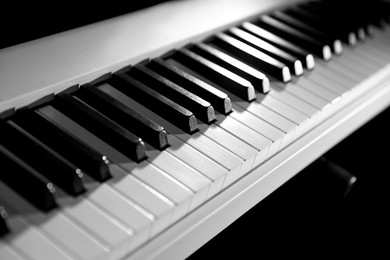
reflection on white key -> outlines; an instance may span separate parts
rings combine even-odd
[[[255,160],[253,164],[254,167],[258,165],[262,162],[268,157],[268,153],[269,149],[272,144],[271,140],[268,139],[262,135],[230,116],[226,116],[219,114],[216,115],[217,121],[214,123],[217,125],[239,138],[248,144],[252,146],[257,150],[257,154]]]
[[[325,110],[328,106],[329,108],[329,102],[313,94],[298,86],[293,82],[285,84],[278,83],[275,83],[274,86],[290,93],[291,94],[308,103],[320,110]]]
[[[225,147],[225,148],[238,156],[243,160],[241,168],[238,177],[250,171],[252,168],[258,151],[251,146],[236,137],[223,129],[215,125],[198,124],[199,128],[203,134]]]
[[[318,72],[318,70],[316,70],[311,73],[309,77],[306,78],[308,82],[308,84],[310,83],[320,85],[327,88],[331,91],[338,94],[340,96],[342,96],[348,93],[349,88],[346,87],[341,84],[338,83],[337,80],[327,77]]]
[[[353,87],[359,82],[357,80],[350,78],[356,76],[357,72],[350,68],[346,67],[341,64],[336,60],[332,60],[331,66],[328,64],[319,63],[318,70],[314,71],[319,75],[318,78],[322,80],[322,77],[325,81],[322,82],[330,82],[329,86],[335,86],[333,85],[339,86],[340,90],[344,89],[344,95],[352,91]]]
[[[110,249],[100,243],[93,237],[84,230],[82,229],[67,217],[57,210],[53,210],[44,214],[38,210],[28,202],[26,201],[17,194],[1,183],[0,184],[0,196],[7,207],[9,209],[16,214],[21,214],[30,224],[35,224],[50,237],[67,250],[67,253],[72,254],[77,257],[83,259],[92,259],[104,256]]]
[[[301,77],[297,82],[298,85],[308,91],[322,98],[328,102],[330,103],[334,103],[338,101],[340,99],[340,95],[329,89],[321,85],[316,83],[317,82],[310,81],[305,77]]]
[[[295,132],[296,138],[300,137],[303,133],[305,133],[308,128],[309,121],[309,117],[300,112],[299,111],[276,99],[270,95],[265,95],[258,92],[257,95],[257,102],[258,102],[281,115],[293,122],[297,125],[297,128]]]
[[[195,133],[185,142],[187,143],[196,149],[200,151],[213,159],[229,170],[227,174],[224,182],[223,187],[224,188],[234,182],[238,177],[243,160],[237,156],[225,149],[220,145],[215,142],[209,142],[213,140],[199,133]]]
[[[190,146],[186,144],[182,141],[171,134],[168,134],[168,141],[170,145],[166,150],[167,151],[181,160],[201,173],[212,181],[209,190],[207,197],[208,198],[212,197],[222,189],[225,178],[229,171],[225,168],[219,164],[209,158],[199,151]]]
[[[164,196],[159,193],[136,178],[115,165],[110,165],[110,172],[114,177],[107,181],[107,184],[109,184],[124,195],[154,215],[155,219],[154,227],[152,231],[152,237],[158,233],[165,228],[171,223],[172,214],[174,206],[174,203]]]
[[[318,117],[320,113],[320,110],[312,105],[303,100],[280,88],[275,86],[273,81],[272,81],[271,86],[272,91],[268,94],[294,108],[300,112],[310,117],[311,125],[312,126],[316,124]]]
[[[275,127],[284,133],[283,140],[281,144],[281,148],[287,146],[295,137],[295,132],[297,125],[278,114],[257,102],[253,102],[242,108],[244,108],[248,111],[267,122],[271,125]]]
[[[189,188],[194,192],[194,196],[190,208],[191,210],[199,206],[206,200],[208,191],[211,181],[192,168],[185,164],[181,161],[166,152],[162,152],[157,155],[151,156],[150,160],[159,168],[179,181]]]
[[[26,259],[21,256],[19,252],[18,254],[17,251],[9,245],[5,239],[2,241],[0,241],[0,259],[9,260],[22,260]],[[8,244],[5,244],[6,243]]]
[[[271,146],[269,152],[269,156],[273,155],[281,148],[281,144],[284,136],[283,132],[257,117],[248,111],[238,106],[233,104],[233,111],[231,114],[231,116],[242,123],[246,125],[255,131],[263,135],[269,139],[273,142],[273,146]]]
[[[75,198],[69,196],[59,195],[56,200],[61,208],[61,211],[75,220],[84,228],[88,229],[90,233],[94,233],[96,237],[110,248],[110,254],[113,254],[112,250],[118,250],[118,248],[131,247],[131,237],[134,235],[132,230],[111,217],[99,208],[87,198],[83,196],[79,196]]]
[[[87,185],[88,191],[86,195],[89,198],[102,208],[106,212],[111,214],[134,231],[134,235],[132,236],[133,242],[132,246],[136,247],[148,240],[150,237],[154,219],[153,215],[140,207],[133,202],[127,199],[122,195],[117,192],[104,183],[93,189]]]
[[[175,207],[172,218],[173,222],[184,216],[189,211],[191,202],[194,195],[194,193],[188,188],[169,175],[149,163],[145,161],[142,162],[132,169],[128,169],[130,173],[138,178],[162,194],[175,203]]]
[[[37,228],[23,218],[14,213],[9,211],[10,216],[7,221],[10,228],[12,232],[5,240],[9,245],[18,250],[26,256],[25,260],[26,259],[31,259],[38,260],[47,259],[70,260],[75,258],[76,256],[66,251],[68,250],[59,245],[54,243],[53,239],[38,231],[39,228]],[[9,259],[7,258],[0,258],[3,259]]]

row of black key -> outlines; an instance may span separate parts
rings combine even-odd
[[[283,11],[277,11],[217,34],[203,42],[186,46],[158,58],[152,59],[124,69],[103,80],[84,85],[74,91],[65,92],[57,95],[45,105],[57,110],[113,147],[137,163],[147,158],[146,146],[151,145],[155,149],[162,150],[169,146],[166,130],[163,125],[159,125],[107,93],[103,89],[108,86],[136,101],[187,133],[198,132],[197,122],[212,124],[216,118],[215,113],[227,115],[232,111],[230,96],[238,97],[249,102],[256,98],[255,90],[268,93],[270,80],[278,80],[286,83],[294,76],[302,75],[304,69],[314,69],[314,56],[328,61],[333,53],[338,55],[342,52],[340,41],[353,45],[353,38],[364,40],[362,29],[367,35],[371,34],[370,26],[381,26],[388,21],[388,14],[381,10],[381,18],[369,14],[370,20],[354,15],[354,20],[344,26],[332,27],[340,21],[340,12],[330,21],[324,14],[336,6],[321,2],[303,4]],[[0,156],[6,170],[0,175],[0,179],[42,210],[49,210],[56,206],[53,194],[55,190],[54,185],[74,196],[84,192],[83,175],[87,174],[101,183],[110,178],[107,158],[78,137],[73,135],[35,109],[24,108],[0,123]]]

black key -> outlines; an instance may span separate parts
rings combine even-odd
[[[55,188],[52,183],[48,181],[44,178],[36,171],[17,157],[2,146],[0,144],[0,160],[2,163],[2,169],[0,175],[0,180],[10,187],[35,206],[44,211],[49,211],[57,206],[54,197]]]
[[[124,128],[108,119],[91,108],[89,106],[68,94],[64,93],[56,96],[55,100],[51,104],[52,106],[60,111],[88,130],[93,133],[104,141],[111,145],[128,157],[138,162],[143,161],[146,157],[145,146],[141,138],[136,136]]]
[[[332,51],[336,54],[341,54],[342,52],[342,45],[340,40],[329,36],[316,29],[309,24],[300,21],[292,17],[287,14],[280,11],[275,11],[270,15],[274,18],[308,35],[313,38],[318,40],[323,43],[331,47]]]
[[[209,80],[218,82],[220,86],[234,93],[241,98],[248,101],[252,101],[256,98],[254,88],[251,83],[243,78],[208,60],[198,55],[193,52],[186,49],[179,50],[173,55],[172,59],[178,62],[200,74]]]
[[[147,67],[186,89],[201,97],[210,102],[215,109],[221,113],[226,115],[230,113],[232,109],[231,101],[227,94],[214,87],[207,83],[195,77],[176,66],[167,62],[160,58],[157,58],[152,60],[146,65]]]
[[[182,106],[193,112],[197,118],[207,123],[214,122],[215,118],[214,110],[210,103],[174,83],[142,65],[137,65],[130,70],[127,74],[149,87]]]
[[[108,84],[122,92],[139,103],[142,104],[154,112],[188,133],[192,133],[198,130],[196,117],[192,112],[146,86],[123,72],[117,72],[108,82]]]
[[[0,122],[0,130],[2,134],[0,138],[0,144],[44,176],[68,193],[74,196],[81,194],[85,191],[82,181],[83,174],[81,170],[59,155],[32,136],[12,121]]]
[[[209,44],[200,43],[191,47],[191,51],[209,60],[242,77],[250,82],[257,89],[263,93],[267,93],[270,89],[269,80],[266,75],[259,71],[222,51]]]
[[[324,17],[316,12],[317,11],[312,10],[306,6],[300,5],[295,7],[298,13],[303,16],[309,18],[310,24],[320,29],[325,33],[330,35],[334,35],[342,41],[347,44],[354,47],[357,43],[357,38],[356,34],[344,25],[344,23],[340,23],[334,20],[334,16],[330,17]]]
[[[10,232],[10,231],[7,224],[7,219],[8,215],[4,207],[5,206],[0,205],[0,237],[4,236],[5,235]]]
[[[329,60],[331,57],[331,50],[329,46],[318,41],[283,23],[282,23],[275,19],[267,15],[262,15],[257,22],[256,20],[256,25],[277,35],[287,40],[292,42],[325,60]]]
[[[28,132],[49,147],[81,169],[81,170],[100,182],[107,180],[111,177],[108,167],[109,162],[105,155],[101,154],[89,146],[54,123],[46,117],[38,112],[29,109],[25,109],[21,111],[14,117],[13,121],[14,121]]]
[[[242,29],[261,39],[290,54],[299,59],[306,68],[310,70],[315,67],[315,61],[313,55],[307,51],[289,42],[278,36],[259,27],[253,24],[248,22],[244,22],[241,26],[241,30]]]
[[[384,1],[374,1],[373,3],[369,5],[370,11],[368,14],[369,18],[368,18],[371,23],[379,28],[384,29],[387,27],[390,22],[390,5]],[[361,7],[363,11],[366,9],[366,6]]]
[[[264,53],[234,38],[225,34],[219,33],[211,42],[230,54],[241,60],[279,80],[283,82],[287,82],[291,80],[291,74],[289,69],[286,65]]]
[[[294,7],[286,10],[285,12],[289,15],[307,24],[309,24],[323,33],[335,38],[339,39],[346,44],[351,46],[355,46],[357,42],[356,36],[354,33],[342,28],[337,28],[337,30],[326,21],[321,19],[317,16],[310,12],[308,12],[304,9],[298,7]]]
[[[272,57],[286,65],[290,70],[292,72],[297,76],[303,75],[303,69],[301,61],[295,57],[276,47],[238,28],[232,28],[228,30],[227,34],[255,48]]]
[[[348,31],[355,33],[358,39],[362,41],[366,38],[365,30],[363,25],[359,23],[355,16],[357,8],[353,8],[353,11],[350,6],[344,5],[335,5],[333,2],[331,5],[324,2],[309,2],[301,6],[317,15],[322,19],[332,23],[333,26],[337,29],[341,28]],[[329,16],[330,12],[332,14],[331,19]],[[346,19],[346,14],[348,14],[348,19]]]
[[[120,125],[142,138],[156,148],[161,150],[168,146],[168,141],[167,134],[164,128],[145,116],[129,108],[120,102],[101,91],[90,83],[85,85],[81,86],[80,90],[75,93],[75,96],[82,100],[95,109]]]

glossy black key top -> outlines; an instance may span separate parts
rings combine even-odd
[[[326,21],[321,19],[317,16],[312,13],[308,12],[304,9],[297,6],[284,10],[287,14],[307,24],[309,24],[323,33],[335,38],[340,39],[344,43],[351,46],[355,46],[357,42],[356,36],[353,32],[349,32],[348,30],[337,28],[337,30]]]
[[[100,138],[104,141],[116,148],[116,149],[137,162],[144,160],[146,158],[145,145],[142,140],[142,139],[136,136],[119,125],[113,122],[88,106],[84,103],[68,94],[64,93],[56,96],[55,100],[50,105],[57,109]]]
[[[301,61],[295,57],[276,47],[248,33],[238,28],[232,28],[228,30],[227,34],[259,50],[281,62],[287,66],[290,70],[292,72],[297,76],[303,75],[303,67]]]
[[[219,33],[215,37],[211,42],[216,45],[220,48],[246,63],[247,63],[265,73],[283,82],[287,82],[291,80],[291,74],[289,69],[286,65],[264,53],[234,38],[225,34]]]
[[[182,106],[193,112],[197,118],[207,123],[212,123],[215,119],[214,109],[209,102],[201,98],[176,84],[153,71],[142,65],[138,65],[130,69],[130,70],[127,74],[149,87],[163,95]]]
[[[290,15],[292,11],[297,16],[303,21],[305,21],[310,24],[319,29],[325,33],[336,37],[345,43],[351,46],[355,46],[357,43],[357,37],[355,33],[347,28],[343,23],[339,24],[332,19],[327,18],[323,17],[312,10],[308,9],[303,5],[299,5],[291,9]]]
[[[129,108],[115,99],[100,90],[91,84],[84,84],[74,95],[95,109],[117,123],[140,137],[156,148],[161,150],[168,146],[168,141],[167,134],[164,128],[140,113]]]
[[[100,182],[107,180],[111,177],[108,167],[109,162],[106,156],[101,154],[53,122],[45,116],[36,111],[25,109],[17,113],[13,120],[28,132],[49,147],[81,169],[81,170]]]
[[[57,206],[54,197],[55,188],[52,183],[43,178],[39,173],[2,146],[0,144],[0,160],[2,168],[0,175],[0,180],[10,187],[35,206],[39,209],[45,211],[49,211]]]
[[[5,210],[4,206],[0,205],[0,237],[4,236],[5,235],[10,232],[10,231],[7,224],[7,219],[8,215],[6,209]]]
[[[309,52],[291,43],[276,35],[257,26],[253,24],[248,22],[244,22],[240,28],[265,41],[271,44],[276,47],[281,49],[299,59],[306,69],[312,70],[315,66],[315,61],[313,55]]]
[[[206,78],[212,81],[216,81],[224,88],[229,90],[234,93],[241,98],[248,101],[252,101],[256,98],[254,88],[251,83],[243,78],[208,60],[198,55],[193,52],[186,49],[181,49],[176,52],[172,58],[187,67],[202,75]]]
[[[368,21],[375,26],[383,30],[387,27],[389,22],[390,22],[390,7],[389,3],[387,3],[383,1],[374,1],[369,7],[370,9],[368,15]],[[361,7],[363,11],[367,8],[363,3]]]
[[[328,35],[323,33],[317,29],[316,29],[309,24],[300,21],[292,17],[287,14],[280,11],[276,11],[272,13],[271,12],[271,16],[276,19],[310,36],[331,47],[333,53],[337,54],[341,54],[342,52],[342,45],[340,40],[336,38],[331,37]]]
[[[326,1],[322,1],[321,3],[311,2],[306,3],[301,6],[314,14],[322,19],[327,21],[329,23],[337,30],[340,28],[347,31],[353,32],[357,37],[361,41],[365,39],[366,37],[365,31],[361,24],[355,18],[354,14],[356,13],[356,9],[352,11],[350,7],[344,4],[343,5],[327,4]],[[333,13],[330,20],[329,13]],[[346,14],[348,14],[348,19],[346,19]]]
[[[146,86],[123,72],[116,72],[107,83],[141,104],[147,107],[154,112],[188,133],[192,133],[198,130],[196,117],[192,112],[176,103],[150,88],[146,87]]]
[[[199,43],[191,47],[191,51],[192,51],[211,61],[240,76],[249,81],[255,88],[263,93],[267,93],[270,89],[269,80],[266,75],[259,71],[222,51],[209,44]]]
[[[227,94],[223,92],[218,89],[186,72],[180,68],[174,65],[167,62],[160,58],[157,58],[150,61],[146,66],[150,69],[156,72],[175,83],[199,96],[210,102],[215,109],[221,113],[226,115],[230,113],[232,109],[231,101]]]
[[[289,26],[267,15],[262,15],[256,23],[260,27],[273,33],[287,40],[292,42],[325,60],[330,60],[332,55],[331,50],[329,46],[325,44],[323,44],[317,40],[312,38]]]
[[[0,122],[0,131],[2,135],[0,138],[0,144],[47,178],[59,187],[71,195],[75,196],[85,191],[82,181],[83,174],[81,170],[59,155],[32,136],[19,126],[12,121],[7,122]]]

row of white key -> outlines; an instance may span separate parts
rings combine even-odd
[[[389,64],[388,46],[383,43],[389,33],[378,32],[374,39],[368,39],[366,43],[351,50],[345,47],[341,57],[335,57],[328,63],[318,61],[315,69],[302,78],[283,87],[271,83],[273,90],[267,95],[257,93],[258,101],[251,103],[233,102],[234,112],[223,120],[221,115],[215,125],[208,127],[201,125],[201,131],[193,136],[181,135],[173,135],[169,136],[172,146],[163,152],[149,151],[151,155],[148,161],[136,164],[91,134],[79,127],[53,108],[44,108],[41,112],[83,139],[108,156],[114,164],[110,166],[113,178],[103,184],[97,183],[91,179],[86,180],[87,193],[78,198],[71,198],[61,192],[57,200],[61,207],[47,214],[39,213],[27,202],[1,183],[0,189],[2,202],[10,211],[8,222],[12,233],[0,242],[0,256],[5,259],[115,259],[135,248],[160,232],[246,173],[266,159],[315,126],[314,120],[320,120],[326,117],[326,111],[356,89],[362,81],[384,66]]]

